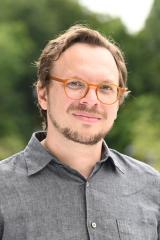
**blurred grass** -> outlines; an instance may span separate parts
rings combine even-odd
[[[8,157],[13,154],[17,152],[18,151],[22,150],[24,148],[25,144],[22,139],[18,136],[13,135],[9,135],[5,137],[0,139],[0,160],[1,160]]]

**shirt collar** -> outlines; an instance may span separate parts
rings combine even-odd
[[[44,148],[40,142],[46,137],[46,132],[34,132],[28,144],[24,150],[24,155],[28,172],[28,176],[29,176],[41,170],[45,167],[53,160],[57,162],[57,159],[50,153]],[[112,161],[112,163],[120,172],[125,173],[125,170],[118,158],[118,156],[114,151],[109,148],[108,147],[105,141],[103,141],[103,149],[101,162],[106,162],[110,160]]]
[[[28,172],[28,176],[29,176],[41,170],[47,165],[48,165],[53,158],[53,155],[52,155],[46,150],[45,149],[40,142],[41,141],[46,137],[46,133],[44,132],[36,132],[35,134],[34,132],[28,144],[24,150],[24,157],[25,159]]]
[[[110,159],[115,167],[122,173],[124,174],[125,173],[125,169],[123,165],[122,164],[119,159],[118,154],[116,154],[116,152],[109,148],[106,143],[107,142],[103,141],[103,160],[101,161],[106,161],[106,162]]]

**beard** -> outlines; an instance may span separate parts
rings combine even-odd
[[[96,134],[88,136],[87,137],[87,132],[85,135],[68,127],[63,127],[58,123],[53,115],[49,109],[48,114],[52,124],[58,131],[60,133],[67,139],[72,141],[78,143],[86,145],[94,145],[101,141],[101,140],[105,138],[111,128],[107,131],[100,132]],[[72,104],[71,104],[68,109],[67,112],[68,113],[71,111],[76,110],[86,112],[95,113],[97,114],[98,112],[94,109],[87,109],[86,106],[82,105],[76,106]],[[103,116],[106,120],[107,118],[107,117],[104,113]],[[86,127],[87,129],[87,124]]]
[[[82,144],[88,145],[92,145],[96,144],[104,138],[107,133],[102,133],[96,134],[92,136],[88,136],[88,137],[81,134],[77,131],[75,131],[70,128],[64,127],[64,128],[59,125],[53,117],[52,116],[51,121],[54,126],[63,136],[69,140]]]

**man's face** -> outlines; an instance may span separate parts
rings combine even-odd
[[[116,118],[119,105],[118,101],[111,105],[102,104],[97,98],[95,88],[90,88],[86,96],[79,100],[70,99],[65,93],[63,84],[52,80],[48,91],[45,89],[38,89],[39,102],[42,108],[47,111],[48,127],[48,133],[53,134],[53,138],[55,132],[68,139],[68,140],[84,144],[92,145],[102,140],[111,128]],[[51,72],[51,75],[63,79],[74,78],[83,80],[89,83],[99,84],[100,82],[107,81],[111,82],[119,86],[119,73],[114,59],[110,52],[106,48],[80,43],[76,43],[65,51],[54,64],[54,67]]]

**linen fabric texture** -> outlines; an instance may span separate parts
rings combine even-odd
[[[3,240],[74,240],[160,240],[160,230],[159,226],[160,214],[160,174],[150,166],[118,152],[107,147],[104,141],[101,160],[96,165],[88,179],[84,178],[80,173],[64,164],[52,154],[45,150],[40,142],[45,138],[45,132],[36,132],[32,136],[28,144],[24,150],[4,160],[0,161],[0,239]]]

